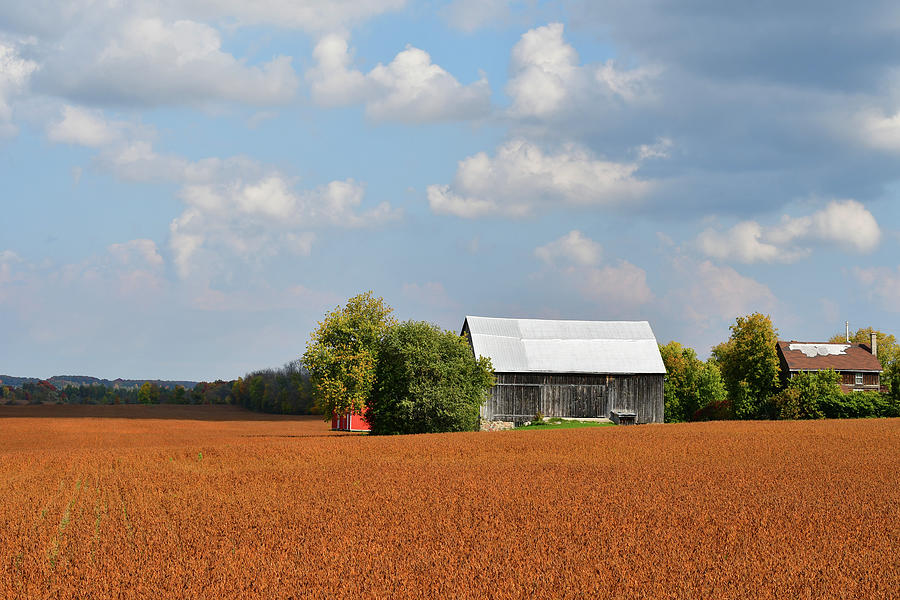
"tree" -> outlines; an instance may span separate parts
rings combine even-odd
[[[350,298],[344,307],[338,307],[328,314],[312,334],[302,361],[309,370],[315,402],[327,421],[333,414],[362,413],[367,405],[374,384],[379,342],[385,334],[396,322],[390,315],[392,310],[380,297],[374,298],[371,291]]]
[[[139,390],[138,395],[138,401],[142,404],[151,404],[151,395],[152,395],[150,382],[145,381]]]
[[[466,338],[424,322],[407,321],[390,329],[381,341],[375,375],[376,382],[365,414],[373,434],[403,434],[477,430],[479,426],[479,411],[493,382],[493,370],[489,359],[482,357],[475,359]]]
[[[719,367],[736,417],[743,419],[753,419],[773,417],[773,408],[770,401],[777,388],[780,365],[776,350],[777,334],[770,317],[759,313],[754,313],[744,317],[737,317],[735,324],[730,326],[731,336],[729,340],[720,344],[713,349],[712,355]]]
[[[176,385],[173,396],[173,402],[176,404],[186,404],[187,402],[186,389],[180,385]]]
[[[875,330],[871,326],[859,329],[849,337],[851,343],[870,345],[871,341],[871,334],[876,333],[877,348],[876,354],[884,369],[881,380],[883,386],[885,386],[892,397],[900,402],[900,348],[894,335]],[[836,334],[828,340],[833,343],[841,343],[846,341],[845,334]]]
[[[694,420],[697,413],[711,404],[720,403],[726,399],[726,392],[718,366],[712,360],[704,362],[699,359],[693,349],[684,347],[677,342],[673,341],[659,347],[667,372],[664,390],[666,422],[680,422]]]
[[[826,369],[817,372],[809,373],[803,372],[795,375],[784,389],[774,396],[773,403],[778,419],[820,419],[826,416],[825,407],[841,405],[843,395],[840,388],[840,375],[832,369]]]

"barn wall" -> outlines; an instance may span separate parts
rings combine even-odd
[[[663,375],[548,374],[520,373],[495,373],[496,383],[482,409],[482,417],[491,420],[520,421],[530,420],[539,410],[545,417],[607,417],[612,409],[623,409],[635,411],[639,423],[663,422]]]

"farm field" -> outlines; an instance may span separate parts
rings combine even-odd
[[[896,598],[900,587],[900,420],[733,422],[450,434],[381,438],[329,432],[321,419],[261,415],[224,407],[111,406],[0,407],[0,598],[642,598]]]

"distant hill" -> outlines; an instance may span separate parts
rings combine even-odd
[[[115,389],[125,389],[138,388],[146,381],[171,390],[180,385],[189,390],[194,388],[198,382],[194,381],[179,381],[157,380],[134,380],[118,379],[112,380],[80,375],[56,375],[45,380],[60,390],[68,385],[76,386],[87,385],[100,385]],[[42,380],[38,378],[20,377],[5,375],[0,375],[0,384],[12,387],[20,387],[27,382],[36,383]]]

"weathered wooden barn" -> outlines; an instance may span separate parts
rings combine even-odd
[[[663,392],[665,369],[654,334],[647,321],[583,321],[495,318],[466,316],[461,332],[468,337],[474,355],[491,358],[497,380],[482,410],[482,419],[519,422],[529,420],[539,411],[546,417],[608,417],[613,413],[633,413],[636,423],[661,423],[664,419],[664,403]]]

